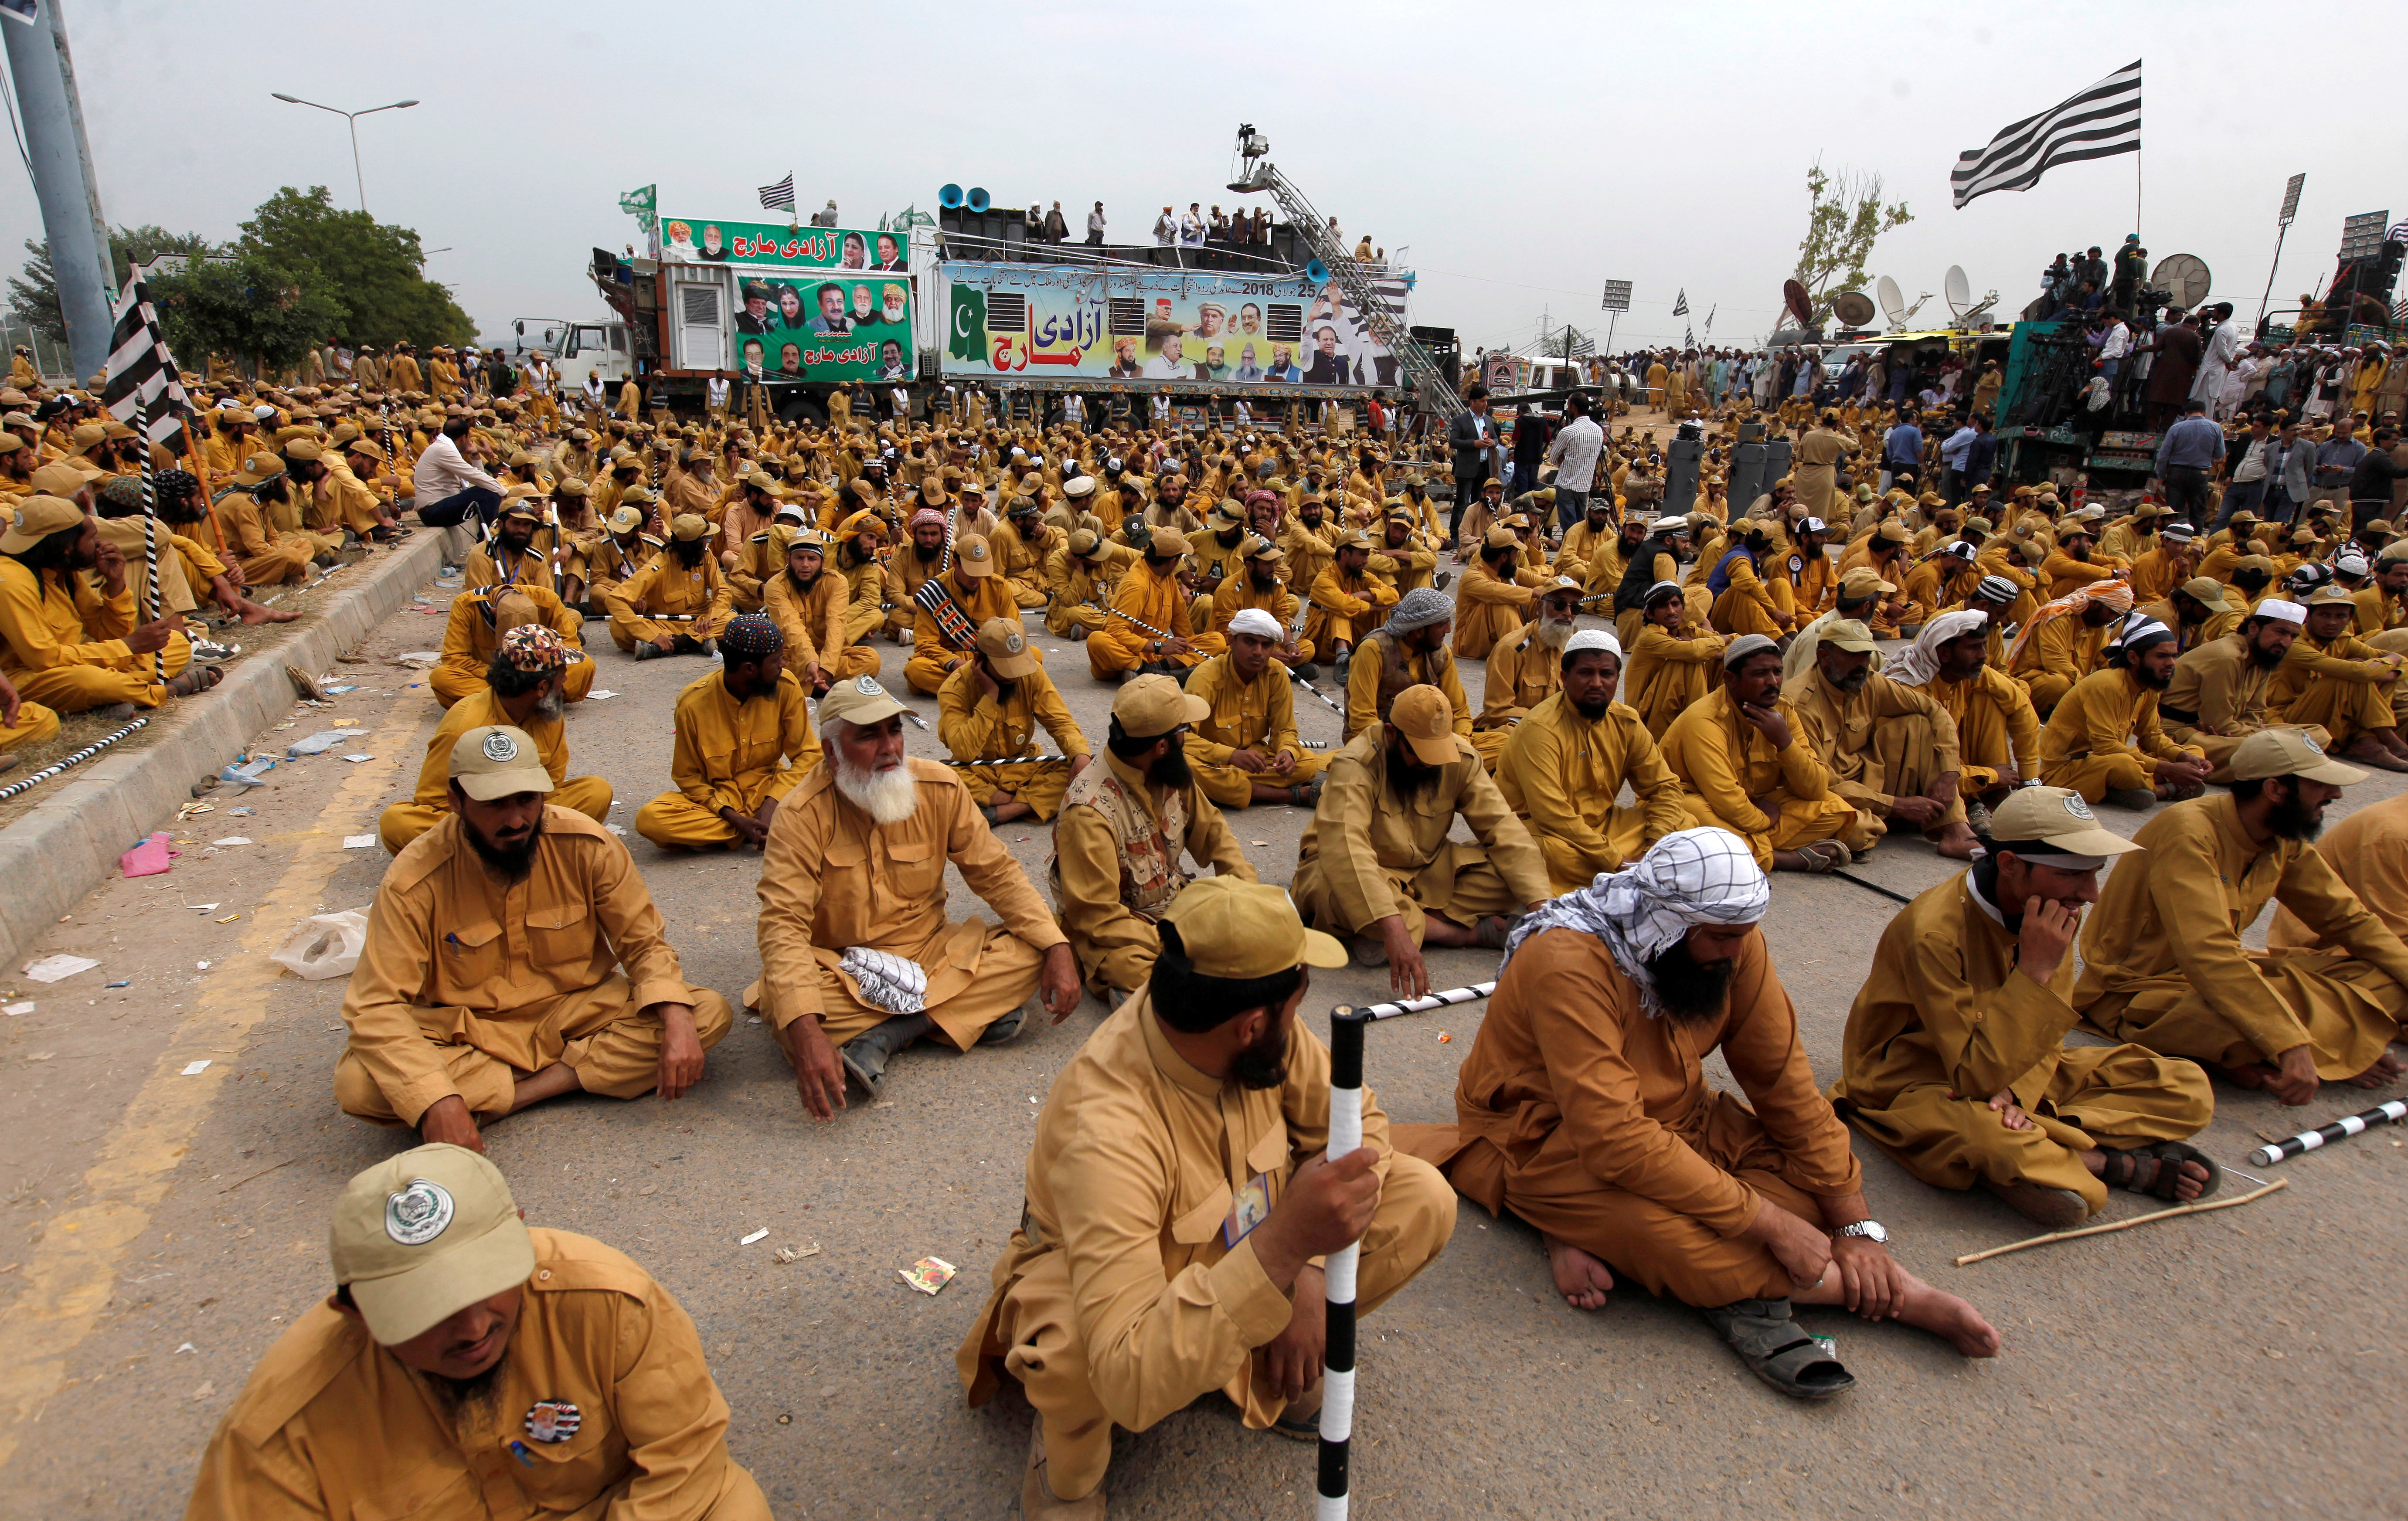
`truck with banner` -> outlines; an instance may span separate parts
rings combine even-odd
[[[1320,399],[1352,400],[1396,391],[1401,383],[1396,358],[1378,342],[1334,281],[1314,281],[1307,274],[1274,275],[1109,264],[1047,264],[947,261],[936,266],[945,298],[941,372],[949,382],[981,384],[1011,391],[1158,394],[1207,401],[1238,395],[1253,403]]]
[[[665,215],[659,220],[660,257],[634,262],[631,283],[638,318],[652,326],[656,357],[650,371],[666,380],[672,405],[684,411],[700,408],[712,377],[731,382],[730,408],[744,410],[755,385],[767,410],[781,416],[824,418],[828,392],[861,381],[882,394],[897,385],[909,386],[917,372],[915,278],[908,232],[807,226]]]

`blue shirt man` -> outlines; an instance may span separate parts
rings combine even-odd
[[[1912,421],[1901,421],[1891,428],[1885,437],[1884,464],[1893,469],[1902,466],[1911,468],[1920,466],[1925,439],[1920,429]]]

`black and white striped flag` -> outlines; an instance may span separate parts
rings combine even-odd
[[[760,201],[763,208],[794,210],[796,204],[794,177],[791,172],[780,181],[760,187]]]
[[[2137,61],[2050,109],[2010,125],[1996,136],[1985,149],[1961,154],[1950,178],[1956,208],[1962,208],[1977,196],[1995,191],[2025,191],[2035,185],[2046,170],[2057,165],[2140,151],[2142,61]]]
[[[1685,288],[1681,288],[1671,314],[1677,316],[1688,315],[1689,309],[1685,296]]]
[[[137,415],[148,411],[150,441],[173,447],[191,407],[140,273],[128,280],[114,313],[115,322],[101,396],[106,410],[127,426],[136,426]]]

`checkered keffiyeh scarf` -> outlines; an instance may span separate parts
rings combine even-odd
[[[1660,1012],[1647,962],[1699,925],[1745,925],[1759,921],[1770,908],[1770,883],[1741,837],[1717,827],[1699,827],[1669,834],[1623,872],[1598,874],[1590,886],[1556,897],[1520,922],[1509,938],[1498,975],[1526,939],[1548,928],[1567,926],[1603,940],[1620,970],[1638,986],[1650,1017]]]
[[[1965,610],[1940,613],[1925,625],[1917,639],[1905,650],[1893,658],[1882,673],[1901,685],[1920,687],[1930,682],[1939,668],[1942,645],[1984,627],[1988,621],[1985,613]]]
[[[928,982],[924,968],[896,954],[861,946],[848,947],[839,959],[839,969],[853,977],[863,1000],[897,1016],[924,1012],[924,996]]]

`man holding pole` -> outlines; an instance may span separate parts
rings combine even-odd
[[[1305,929],[1281,889],[1229,876],[1193,882],[1168,910],[1148,986],[1105,1020],[1053,1085],[1028,1160],[1023,1222],[993,1272],[994,1292],[956,1358],[971,1403],[984,1403],[1006,1374],[1019,1380],[1037,1413],[1021,1499],[1025,1516],[1100,1518],[1112,1427],[1142,1431],[1215,1388],[1236,1404],[1246,1427],[1312,1441],[1321,1399],[1326,1287],[1313,1259],[1360,1241],[1356,1311],[1375,1310],[1435,1259],[1454,1227],[1455,1199],[1430,1166],[1390,1151],[1387,1117],[1365,1092],[1361,1147],[1329,1162],[1330,1061],[1326,1046],[1297,1018],[1312,967],[1343,966],[1346,952],[1331,938]]]

